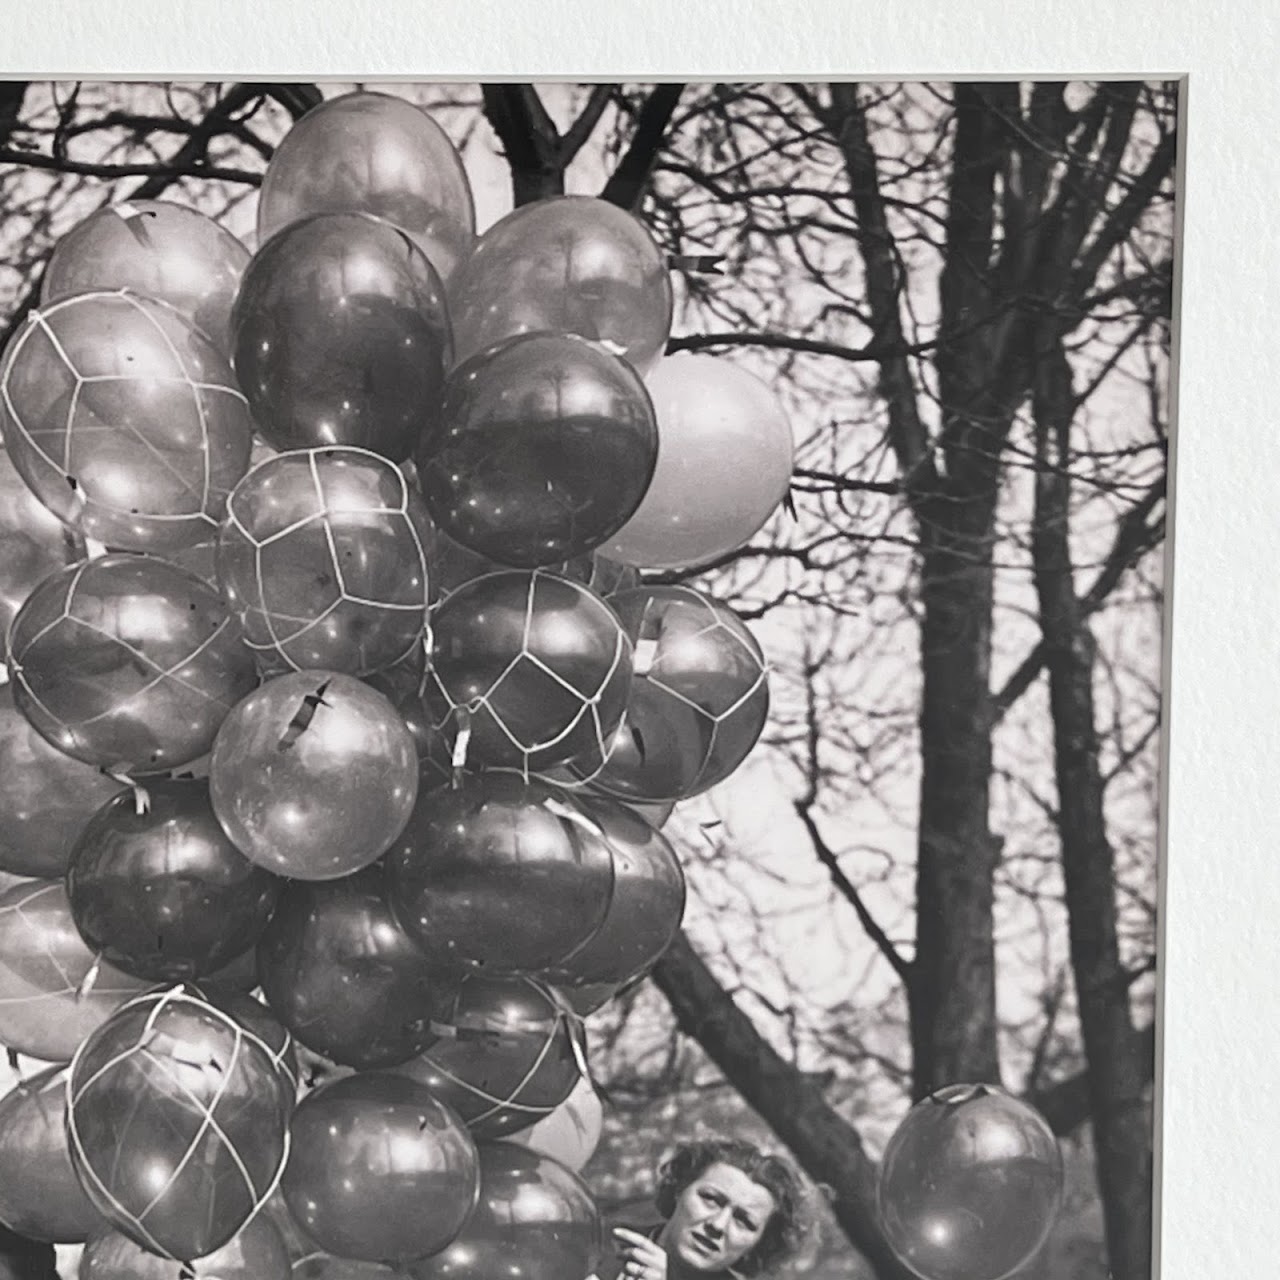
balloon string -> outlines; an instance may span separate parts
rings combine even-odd
[[[727,274],[724,268],[725,254],[708,254],[706,255],[669,255],[667,261],[668,268],[672,270],[681,270],[696,274],[721,275]]]
[[[461,785],[462,774],[466,766],[472,731],[471,713],[464,707],[458,707],[455,714],[458,727],[452,751],[451,764],[452,775],[451,784],[455,789]]]
[[[87,998],[92,991],[99,976],[102,962],[102,952],[97,952],[88,970],[76,990],[75,997],[77,1001]]]
[[[634,676],[642,678],[648,676],[654,664],[658,649],[658,640],[654,638],[642,638],[636,642],[634,649],[633,670]]]

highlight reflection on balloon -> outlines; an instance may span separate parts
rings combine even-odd
[[[343,444],[364,447],[399,463],[409,456],[424,426],[435,421],[452,343],[442,284],[433,267],[407,235],[390,224],[362,214],[333,213],[314,216],[291,225],[260,248],[246,270],[233,310],[235,370],[259,431],[278,450]]]
[[[290,1280],[291,1270],[288,1252],[276,1226],[266,1216],[258,1215],[246,1224],[231,1241],[203,1257],[186,1260],[180,1265],[146,1250],[118,1231],[108,1230],[94,1236],[87,1244],[80,1263],[79,1280],[175,1280],[175,1275],[190,1280]]]
[[[404,1062],[435,1039],[431,1021],[444,1007],[449,977],[432,963],[398,922],[384,896],[382,868],[374,866],[342,879],[318,884],[293,881],[286,889],[258,948],[259,973],[266,1000],[302,1043],[333,1061],[361,1069]]]
[[[741,764],[758,740],[768,716],[769,694],[765,659],[752,633],[727,605],[691,588],[679,586],[647,586],[612,597],[610,602],[635,645],[637,669],[630,690],[625,720],[602,756],[585,754],[571,762],[572,770],[596,789],[626,800],[659,801],[683,799],[703,792],[725,779]]]
[[[582,585],[550,573],[507,571],[472,581],[452,593],[434,612],[429,702],[451,739],[467,731],[467,761],[488,765],[540,769],[591,751],[603,752],[620,721],[632,672],[631,644],[610,607]]]
[[[420,650],[428,605],[427,563],[434,532],[422,501],[396,466],[368,450],[335,447],[278,454],[253,469],[233,490],[219,537],[217,564],[222,590],[264,672],[322,668],[363,675],[388,667]]]
[[[309,111],[284,137],[268,165],[259,195],[257,224],[260,244],[286,226],[315,213],[363,212],[383,218],[406,231],[446,281],[474,244],[475,217],[470,185],[460,157],[445,133],[422,108],[388,94],[360,91],[333,98]]]
[[[256,681],[251,657],[220,596],[193,575],[162,560],[137,555],[111,554],[69,568],[47,579],[28,597],[8,636],[14,703],[41,735],[55,747],[87,763],[115,771],[150,774],[179,768],[207,753],[225,716]]]
[[[122,784],[105,776],[99,770],[60,751],[46,741],[14,706],[12,686],[0,687],[0,833],[0,869],[22,876],[55,878],[65,873],[76,838],[94,812],[123,789]]]
[[[134,795],[127,792],[109,801],[89,820],[76,842],[66,878],[74,922],[90,946],[123,970],[154,981],[171,981],[214,974],[256,943],[274,909],[283,883],[244,857],[228,838],[213,813],[207,780],[156,779],[145,785],[145,812],[139,814]]]
[[[0,1101],[0,1222],[30,1239],[63,1244],[82,1242],[103,1221],[86,1196],[72,1167],[65,1128],[66,1110],[65,1067],[59,1065],[19,1081],[15,1088]]]
[[[615,890],[611,849],[567,793],[543,781],[503,772],[488,772],[420,795],[407,827],[387,856],[388,896],[404,925],[430,953],[497,973],[538,973],[564,963],[600,938]]]
[[[1058,1214],[1063,1184],[1062,1157],[1052,1130],[1033,1108],[994,1086],[957,1084],[940,1090],[914,1106],[888,1142],[878,1175],[877,1208],[886,1238],[901,1261],[923,1280],[1002,1280],[1020,1268],[1042,1246]]]
[[[290,1213],[304,1232],[325,1250],[343,1256],[377,1262],[402,1262],[441,1250],[458,1234],[475,1205],[479,1182],[475,1144],[451,1110],[415,1081],[388,1073],[360,1073],[323,1086],[300,1102],[292,1122],[293,1147],[281,1185]]]
[[[98,959],[81,937],[73,921],[65,888],[60,880],[31,880],[13,886],[0,896],[0,1044],[28,1056],[52,1062],[68,1062],[83,1039],[101,1025],[122,1004],[150,985]]]
[[[475,356],[452,371],[445,388],[440,432],[423,433],[417,459],[422,491],[435,522],[456,541],[503,564],[526,567],[554,564],[589,551],[615,533],[636,509],[647,488],[657,458],[658,438],[651,405],[639,377],[627,364],[599,346],[569,335],[535,334],[513,339]]]
[[[209,774],[213,808],[230,839],[248,858],[278,875],[307,880],[337,879],[371,863],[388,849],[407,821],[418,790],[418,763],[414,740],[402,718],[382,694],[353,677],[329,671],[304,671],[271,679],[240,702],[225,721],[214,744]]]
[[[601,548],[617,561],[650,569],[673,568],[708,563],[745,545],[787,496],[792,476],[794,444],[790,424],[776,396],[762,380],[726,359],[693,353],[679,353],[660,361],[645,380],[656,414],[660,446],[656,470],[637,511]]]
[[[499,1137],[529,1127],[564,1102],[581,1076],[582,1046],[575,1016],[555,990],[528,978],[492,978],[473,971],[460,981],[440,1022],[449,1029],[423,1054],[389,1070],[426,1085],[433,1095],[452,1107],[479,1141]]]
[[[480,1197],[476,1210],[457,1240],[443,1252],[410,1264],[413,1280],[491,1280],[498,1275],[520,1280],[560,1280],[591,1275],[603,1253],[603,1230],[599,1211],[587,1187],[573,1172],[546,1156],[509,1142],[496,1142],[479,1147]]]
[[[40,285],[43,306],[80,292],[124,288],[171,305],[224,352],[229,352],[231,305],[241,277],[250,257],[248,249],[226,229],[197,209],[165,201],[135,200],[108,205],[89,215],[57,241]]]
[[[227,494],[248,467],[251,435],[249,412],[224,355],[179,313],[162,304],[124,291],[79,294],[34,313],[7,346],[0,368],[0,424],[12,464],[40,500],[71,529],[116,549],[159,553],[201,541],[220,521]]]
[[[644,373],[663,351],[671,327],[672,291],[665,258],[642,223],[624,210],[604,200],[585,196],[559,196],[524,204],[487,230],[449,287],[458,359],[463,359],[510,336],[535,332],[574,334],[601,343]]]
[[[287,1120],[280,1103],[277,1069],[269,1049],[233,1019],[191,991],[181,988],[142,995],[120,1009],[80,1045],[68,1079],[68,1129],[73,1163],[88,1197],[116,1229],[147,1249],[181,1259],[199,1258],[223,1246],[237,1234],[272,1188],[288,1151]]]

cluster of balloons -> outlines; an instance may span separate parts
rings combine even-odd
[[[0,1102],[0,1221],[43,1241],[87,1242],[82,1277],[167,1277],[178,1259],[194,1277],[425,1277],[583,1280],[602,1248],[599,1212],[578,1175],[601,1133],[581,1018],[654,966],[681,926],[685,877],[662,825],[675,803],[722,782],[750,753],[769,712],[765,658],[729,606],[695,589],[646,584],[639,571],[695,567],[741,547],[786,495],[792,434],[774,394],[752,375],[711,356],[664,356],[674,308],[667,262],[640,221],[600,199],[562,196],[518,209],[479,237],[462,159],[426,111],[383,93],[332,98],[299,120],[270,160],[260,194],[256,253],[193,208],[146,200],[103,207],[58,242],[36,308],[0,360],[0,622],[8,632],[0,730],[0,944],[0,1045],[51,1064]]]
[[[680,929],[686,881],[663,825],[674,804],[720,783],[742,764],[764,728],[770,697],[761,647],[729,606],[697,589],[646,582],[640,570],[694,569],[740,549],[786,496],[792,433],[770,388],[731,363],[705,356],[664,356],[674,307],[666,260],[636,217],[598,199],[562,196],[521,207],[479,237],[462,160],[429,114],[395,97],[361,91],[309,111],[272,156],[259,197],[256,253],[194,209],[149,200],[103,207],[59,242],[44,277],[42,301],[0,359],[0,621],[6,629],[7,684],[0,691],[0,872],[16,879],[0,896],[0,1045],[51,1064],[0,1101],[0,1222],[42,1241],[83,1242],[82,1278],[195,1277],[338,1280],[585,1280],[603,1248],[599,1210],[578,1174],[601,1135],[581,1019],[653,967]],[[991,1092],[914,1111],[887,1154],[880,1189],[885,1232],[908,1265],[929,1280],[996,1280],[1041,1240],[1056,1192],[1053,1142]]]

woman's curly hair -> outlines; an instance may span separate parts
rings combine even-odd
[[[655,1194],[656,1207],[665,1220],[671,1218],[680,1194],[713,1164],[723,1163],[737,1168],[772,1194],[777,1207],[767,1223],[760,1240],[734,1271],[754,1277],[802,1251],[812,1228],[810,1208],[800,1177],[787,1161],[745,1142],[728,1139],[710,1139],[683,1144],[659,1166],[659,1179]]]

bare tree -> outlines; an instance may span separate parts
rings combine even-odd
[[[767,631],[775,673],[775,716],[756,764],[771,771],[786,835],[809,854],[782,872],[712,807],[694,805],[680,828],[696,900],[687,931],[653,974],[670,1007],[658,1079],[670,1079],[679,1034],[692,1039],[830,1193],[839,1225],[880,1276],[900,1275],[874,1217],[874,1138],[850,1118],[832,1083],[864,1068],[886,1114],[952,1080],[1015,1080],[1063,1133],[1092,1122],[1112,1275],[1132,1280],[1150,1274],[1150,977],[1154,953],[1154,814],[1159,704],[1158,637],[1177,101],[1170,86],[1135,84],[833,84],[424,87],[460,146],[501,151],[515,204],[585,186],[644,217],[672,256],[680,308],[672,350],[706,350],[748,363],[775,383],[801,437],[790,508],[744,551],[689,571]],[[0,96],[0,172],[10,329],[25,314],[52,242],[79,216],[105,199],[173,192],[218,214],[239,208],[288,122],[320,98],[313,85],[5,86]],[[772,875],[850,965],[842,995],[815,998],[786,920],[770,915],[730,869],[751,860],[757,885]],[[599,1024],[608,1044],[630,1054],[625,1006]]]

